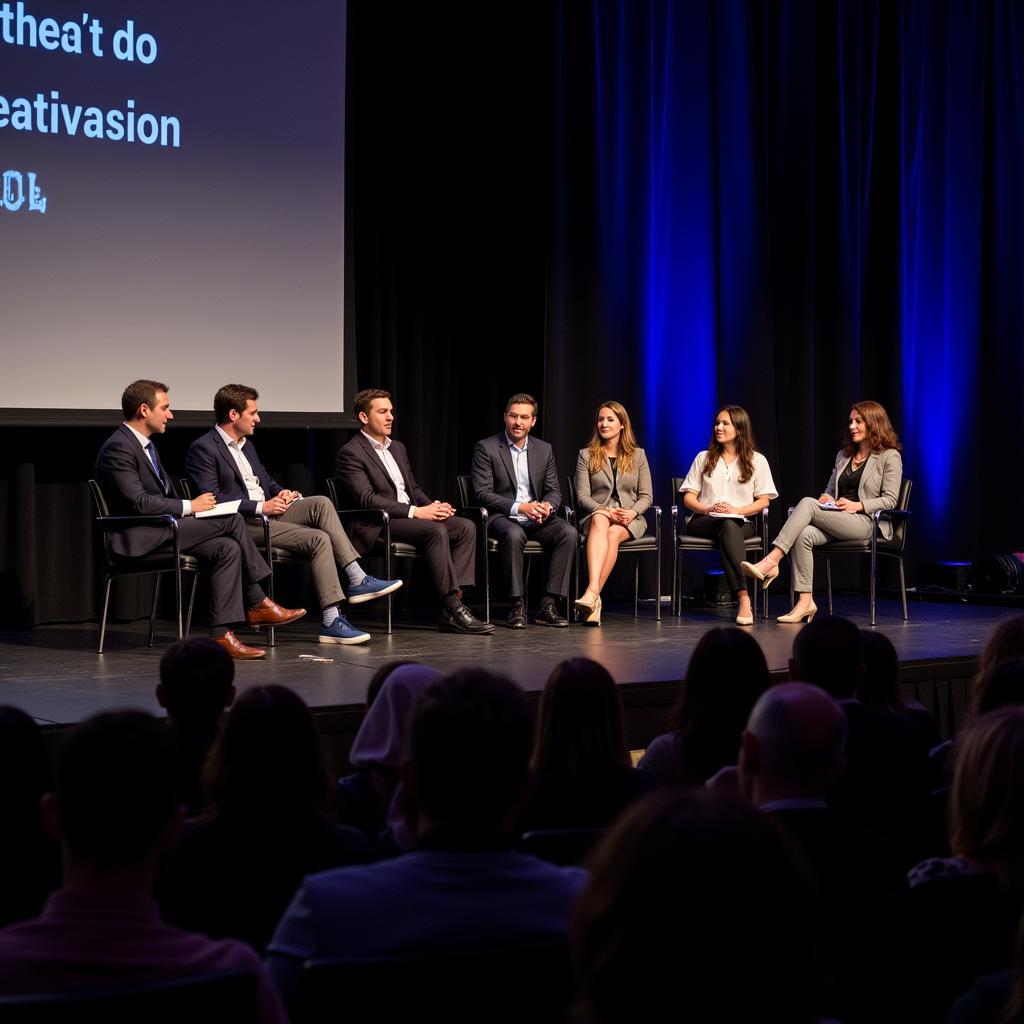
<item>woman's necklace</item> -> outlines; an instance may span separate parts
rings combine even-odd
[[[858,453],[852,457],[852,465],[854,469],[859,468],[867,459],[870,453],[862,454]]]

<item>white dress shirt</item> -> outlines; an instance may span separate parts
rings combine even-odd
[[[513,440],[505,433],[505,439],[510,451],[517,485],[517,491],[515,500],[510,510],[509,517],[521,522],[529,522],[528,517],[519,513],[519,508],[521,503],[533,500],[532,490],[530,484],[528,472],[528,437],[524,439],[522,448],[517,447]]]
[[[386,438],[382,444],[364,431],[361,431],[379,457],[385,469],[396,488],[396,494],[398,502],[410,505],[408,517],[413,518],[416,506],[412,504],[411,499],[406,488],[404,479],[395,459],[388,450],[391,445],[391,438]]]
[[[767,460],[761,453],[755,452],[753,458],[753,474],[747,482],[740,482],[741,469],[738,457],[729,465],[723,457],[719,458],[709,479],[704,473],[708,452],[704,451],[696,456],[679,491],[696,493],[701,504],[711,505],[723,500],[736,507],[743,507],[752,503],[756,497],[766,496],[772,499],[778,497]]]
[[[152,442],[152,439],[142,434],[130,425],[128,422],[123,423],[134,435],[141,445],[148,462],[152,465],[155,471],[158,470],[149,453],[149,446]],[[181,515],[186,516],[191,514],[191,501],[182,499],[182,510]],[[155,443],[152,448],[155,450]]]
[[[243,437],[237,441],[217,424],[215,429],[225,443],[236,464],[248,494],[249,499],[256,502],[256,514],[262,514],[263,506],[266,496],[248,460],[241,452],[248,438]]]

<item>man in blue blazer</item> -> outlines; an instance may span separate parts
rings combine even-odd
[[[208,511],[217,504],[212,493],[204,493],[189,501],[177,496],[171,477],[163,469],[152,437],[163,434],[172,417],[166,385],[152,380],[136,380],[125,389],[121,403],[125,422],[102,444],[94,469],[112,516],[177,516],[181,551],[198,556],[210,569],[210,633],[234,658],[262,658],[265,651],[241,644],[230,627],[246,621],[249,625],[282,625],[302,617],[305,609],[284,609],[268,599],[257,583],[271,573],[237,514],[197,520],[194,514]],[[171,525],[129,523],[110,534],[110,545],[115,555],[126,558],[140,558],[172,540]]]
[[[358,564],[358,554],[345,533],[332,503],[323,496],[308,497],[284,488],[268,474],[250,440],[260,419],[257,390],[244,385],[228,384],[218,390],[213,401],[217,425],[191,445],[186,461],[187,474],[196,488],[210,491],[219,502],[240,500],[239,513],[244,516],[268,515],[272,545],[309,560],[323,617],[319,639],[321,643],[356,644],[368,641],[371,636],[352,625],[337,607],[347,598],[339,580],[338,566],[344,570],[348,583],[347,599],[354,605],[383,596],[402,587],[402,580],[381,581],[365,573]],[[263,539],[262,526],[254,521],[249,527],[254,538]]]
[[[526,627],[523,552],[527,539],[539,541],[549,554],[549,568],[544,597],[534,617],[535,624],[566,628],[569,622],[557,610],[555,600],[566,597],[577,540],[577,531],[564,520],[553,515],[561,501],[556,463],[551,445],[529,435],[537,419],[537,402],[530,394],[520,393],[509,398],[504,418],[505,426],[502,431],[477,443],[472,460],[472,481],[476,499],[490,513],[490,533],[502,541],[501,547],[509,588],[511,606],[507,622],[508,628],[521,629]]]

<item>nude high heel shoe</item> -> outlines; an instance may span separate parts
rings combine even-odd
[[[761,582],[763,591],[767,589],[770,585],[779,575],[779,569],[777,565],[772,570],[765,572],[758,568],[757,565],[742,560],[739,567],[742,574],[748,577],[756,579]]]
[[[805,612],[797,613],[795,610],[785,615],[778,616],[777,621],[783,623],[795,623],[802,622],[805,618],[809,624],[813,619],[818,610],[816,605],[812,602],[810,606]]]
[[[582,616],[581,621],[583,625],[594,626],[600,626],[601,622],[602,601],[599,595],[592,607],[580,601],[575,602],[575,608]]]

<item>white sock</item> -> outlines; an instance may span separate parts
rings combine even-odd
[[[324,609],[323,610],[323,625],[326,627],[330,627],[338,618],[340,613],[338,607],[335,605],[331,605]]]
[[[366,577],[366,573],[362,569],[357,561],[353,561],[344,567],[349,583],[355,586],[360,585]]]

